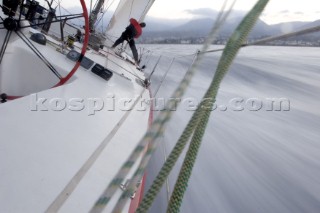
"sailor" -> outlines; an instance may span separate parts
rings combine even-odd
[[[112,48],[114,48],[125,40],[128,42],[133,54],[133,55],[136,65],[139,65],[138,56],[137,50],[135,45],[134,38],[138,38],[142,33],[142,28],[143,28],[147,25],[143,22],[139,24],[138,21],[132,18],[130,20],[130,25],[126,27],[126,29],[122,34],[120,38],[113,44]]]

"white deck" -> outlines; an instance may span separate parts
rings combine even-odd
[[[39,103],[35,109],[35,95],[30,95],[0,105],[0,138],[0,212],[44,212],[71,181],[79,183],[73,193],[67,192],[71,196],[62,198],[66,200],[59,212],[88,212],[103,190],[109,183],[148,128],[148,122],[150,110],[146,103],[142,108],[140,102],[129,112],[124,109],[129,109],[133,104],[136,97],[149,100],[149,91],[136,83],[136,75],[144,80],[144,75],[132,65],[111,54],[108,55],[109,60],[95,52],[90,51],[85,55],[98,63],[114,71],[114,75],[108,82],[81,66],[69,84],[53,89],[48,89],[54,84],[55,78],[45,66],[40,62],[34,54],[30,53],[28,60],[32,59],[31,64],[24,60],[24,55],[30,50],[19,39],[13,43],[9,44],[9,52],[4,56],[3,63],[0,68],[1,84],[1,90],[9,95],[27,95],[21,92],[34,93],[35,88],[43,91],[37,92],[37,99],[46,98],[45,107]],[[36,45],[47,58],[63,75],[73,67],[74,63],[58,52],[48,43],[46,47]],[[65,109],[59,111],[48,102],[57,99],[68,104]],[[76,104],[70,100],[74,99],[83,101],[84,110],[75,110]],[[44,77],[48,78],[47,85],[36,85],[39,79]],[[95,154],[98,160],[94,161],[93,153],[98,150],[103,143],[107,146],[102,148],[101,153]],[[14,76],[24,76],[19,80],[8,77],[10,73]],[[74,177],[81,168],[85,170],[79,177]],[[94,99],[98,111],[92,112]],[[13,59],[10,55],[16,54],[17,58]],[[87,163],[88,171],[83,167]],[[125,102],[126,98],[134,101]],[[123,68],[134,74],[127,73]],[[20,47],[20,52],[14,52]],[[115,65],[120,63],[122,67]],[[104,107],[100,106],[103,101]],[[28,83],[23,82],[24,78]],[[18,85],[16,90],[14,85]]]

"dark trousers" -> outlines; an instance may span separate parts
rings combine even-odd
[[[127,31],[127,30],[123,32],[120,38],[116,40],[117,41],[113,44],[112,48],[113,48],[120,44],[121,43],[125,42],[123,41],[126,40],[129,44],[130,48],[133,54],[134,60],[135,60],[137,64],[138,62],[138,55],[134,40],[134,38],[130,36],[130,35]]]

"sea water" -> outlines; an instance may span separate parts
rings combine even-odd
[[[216,102],[216,107],[212,112],[198,156],[189,183],[180,212],[187,213],[199,212],[204,213],[242,213],[261,212],[283,213],[320,212],[320,69],[320,47],[277,47],[253,46],[244,48],[240,51],[220,87]],[[159,149],[152,159],[147,172],[148,176],[147,189],[188,122],[197,104],[202,98],[212,79],[221,56],[221,52],[205,54],[195,77],[166,129],[165,135],[161,139]],[[193,45],[143,45],[143,52],[145,56],[148,50],[154,51],[152,55],[146,58],[148,65],[146,72],[150,73],[160,55],[163,55],[156,70],[152,77],[152,91],[156,91],[161,82],[161,78],[169,66],[172,56],[177,58],[156,96],[156,100],[168,99],[182,79],[185,72],[193,60],[193,54],[202,47]],[[172,191],[183,159],[179,159],[177,165],[168,179],[168,185],[165,185],[157,198],[150,211],[156,213],[166,212],[168,198]],[[157,115],[161,109],[161,101],[153,114]],[[216,45],[210,49],[220,49]]]

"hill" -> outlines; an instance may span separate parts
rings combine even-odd
[[[171,23],[171,25],[167,25],[164,27],[160,27],[165,25],[164,21],[171,22],[168,20],[162,20],[152,19],[152,26],[159,26],[158,30],[154,30],[146,28],[142,37],[143,42],[147,42],[153,40],[159,41],[160,39],[169,41],[178,40],[201,38],[206,37],[208,34],[215,21],[214,19],[208,18],[201,18],[199,19],[194,19],[186,21],[184,24]],[[281,23],[273,25],[269,25],[259,19],[249,36],[250,39],[257,39],[265,37],[270,36],[278,35],[303,29],[316,26],[320,26],[320,20],[312,22],[291,22]],[[228,38],[238,25],[242,19],[238,17],[234,17],[227,20],[221,29],[219,33],[219,38]],[[315,39],[315,36],[320,36],[320,33],[314,33],[310,35],[297,37],[300,39]]]

